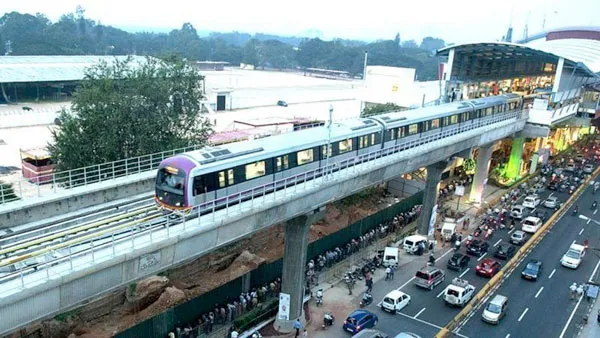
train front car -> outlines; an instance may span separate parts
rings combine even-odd
[[[157,171],[157,175],[155,187],[155,200],[159,208],[171,211],[180,210],[186,210],[191,207],[189,203],[190,179],[190,174],[193,168],[197,166],[192,160],[182,155],[179,155],[163,160],[160,164]]]

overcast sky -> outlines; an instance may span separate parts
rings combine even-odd
[[[226,32],[237,30],[251,33],[260,32],[284,35],[304,35],[310,30],[320,30],[326,39],[334,37],[369,40],[392,39],[398,31],[402,40],[414,39],[419,41],[426,36],[440,37],[448,42],[495,41],[504,35],[511,20],[514,28],[513,40],[521,38],[528,17],[530,35],[540,31],[546,15],[546,29],[560,27],[580,25],[589,26],[600,26],[600,0],[509,0],[499,1],[463,0],[459,1],[437,0],[378,0],[360,1],[338,0],[305,0],[297,1],[275,0],[224,0],[214,1],[183,0],[159,1],[137,0],[20,0],[16,1],[2,0],[0,4],[0,12],[43,13],[52,21],[57,21],[62,14],[75,11],[77,4],[86,9],[85,16],[107,25],[111,25],[131,31],[133,27],[164,30],[179,28],[185,22],[191,22],[198,31],[204,30]]]

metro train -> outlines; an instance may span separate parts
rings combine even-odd
[[[209,202],[213,211],[228,204],[227,196],[243,191],[242,198],[252,199],[253,187],[266,186],[267,193],[302,181],[314,179],[323,173],[317,169],[330,164],[364,161],[365,154],[400,145],[397,151],[403,151],[402,144],[481,121],[522,109],[522,98],[514,93],[467,101],[463,101],[399,112],[394,112],[366,118],[357,118],[332,123],[329,131],[327,125],[261,139],[232,143],[214,147],[208,147],[174,156],[163,160],[158,167],[155,189],[155,201],[159,207],[168,211],[183,210]],[[283,180],[311,170],[313,174],[293,180]],[[265,192],[261,188],[260,196]]]

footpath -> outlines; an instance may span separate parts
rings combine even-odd
[[[392,240],[394,234],[382,239],[358,253],[346,259],[347,262],[339,262],[340,267],[335,267],[319,274],[319,285],[311,289],[313,296],[319,288],[323,288],[323,306],[317,307],[313,298],[308,303],[311,321],[306,326],[309,338],[330,338],[343,322],[347,315],[354,310],[359,308],[363,293],[366,289],[363,280],[357,282],[352,295],[349,295],[347,287],[341,280],[341,275],[350,269],[353,264],[360,265],[365,257],[371,258]],[[394,279],[399,280],[410,280],[416,270],[426,264],[429,255],[425,254],[421,256],[409,255],[401,250],[398,268],[396,269]],[[470,220],[469,230],[463,230],[463,241],[466,240],[466,234],[471,232],[476,228],[479,208],[467,202],[468,196],[463,196],[457,210],[465,213]],[[485,190],[485,201],[489,202],[497,200],[509,190],[488,184]],[[436,230],[436,246],[434,250],[434,256],[439,259],[453,249],[448,245],[444,246],[444,242],[439,238],[439,234]],[[326,329],[322,328],[324,312],[331,312],[335,318],[335,326]],[[449,208],[453,210],[457,208],[458,197],[454,196],[445,200],[444,207],[439,209]],[[373,276],[374,285],[386,276],[380,268]],[[404,228],[414,228],[414,222]],[[400,244],[403,240],[399,238],[395,244]],[[293,334],[277,337],[293,337]],[[465,192],[469,192],[471,187],[466,187]],[[373,302],[379,302],[375,298]],[[340,270],[336,274],[336,269]]]

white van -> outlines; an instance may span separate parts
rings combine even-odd
[[[582,259],[585,255],[585,246],[578,244],[572,244],[567,252],[563,256],[560,261],[563,266],[575,269],[581,264]]]
[[[403,244],[403,248],[406,252],[410,254],[414,254],[417,252],[419,244],[422,242],[424,243],[426,248],[427,248],[428,240],[427,242],[427,237],[420,235],[412,235],[405,238]]]
[[[450,241],[452,237],[452,235],[456,232],[456,228],[457,224],[455,223],[443,223],[442,230],[441,228],[441,233],[445,241]]]
[[[384,254],[382,262],[384,266],[388,267],[389,266],[397,267],[399,260],[399,249],[395,247],[385,247]]]

